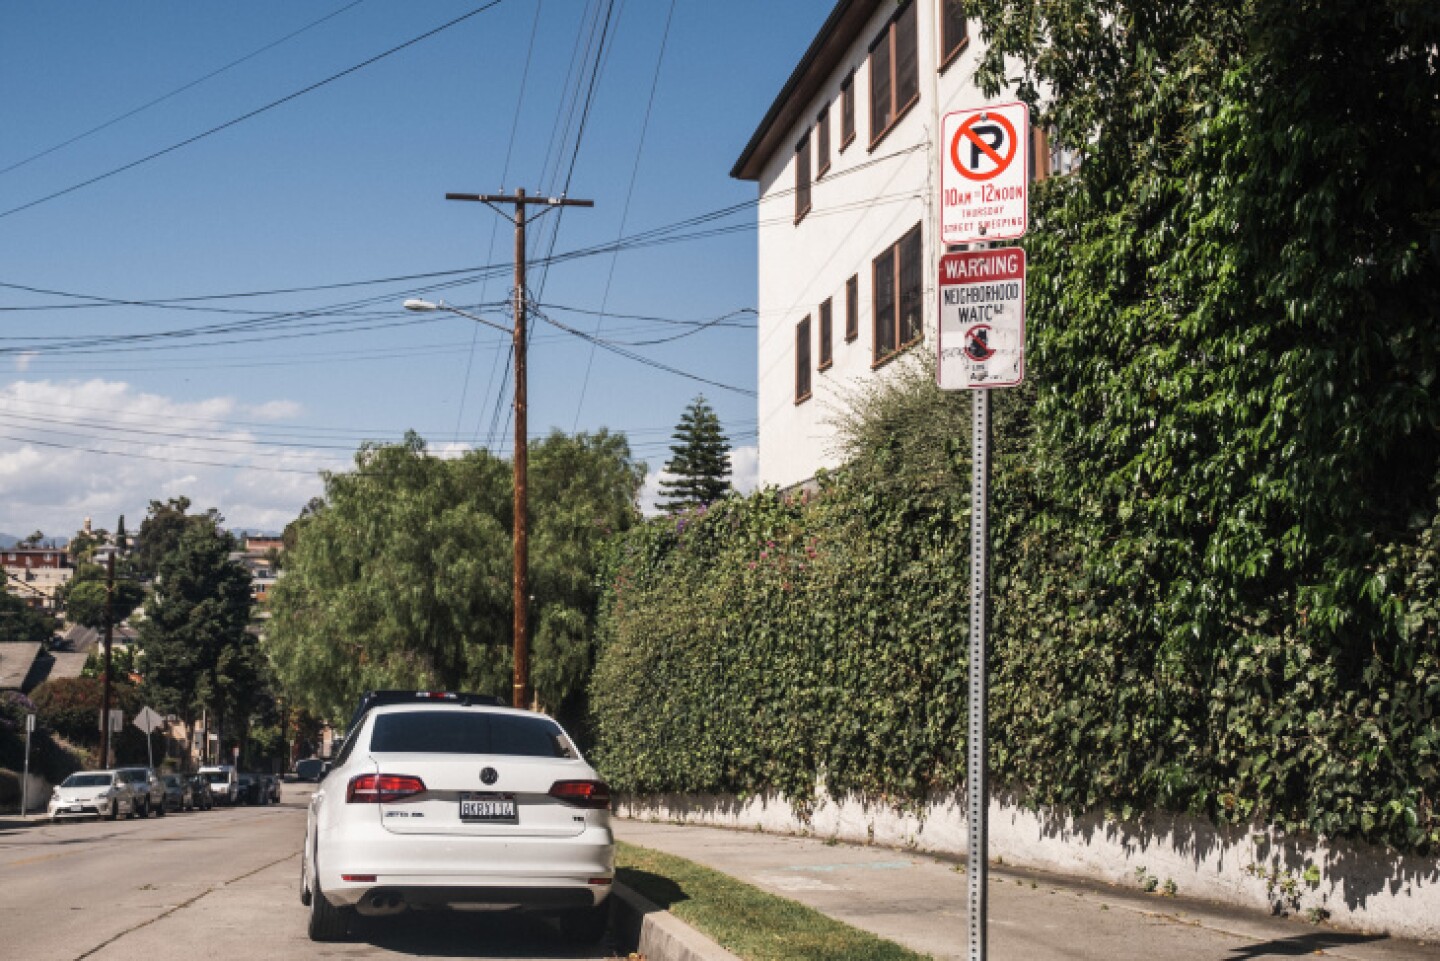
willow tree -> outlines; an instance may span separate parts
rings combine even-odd
[[[364,689],[439,687],[508,696],[512,669],[512,465],[481,449],[450,460],[432,456],[421,438],[411,432],[400,445],[367,444],[356,454],[354,471],[326,475],[323,503],[309,505],[272,596],[266,646],[284,689],[295,702],[323,717],[344,718]],[[570,437],[558,434],[532,445],[530,464],[532,622],[534,634],[532,673],[541,702],[553,708],[564,704],[589,676],[595,550],[606,533],[630,525],[641,476],[623,437],[603,433]]]

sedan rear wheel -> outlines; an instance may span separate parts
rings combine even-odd
[[[307,864],[305,855],[302,853],[300,865],[300,891],[299,895],[301,904],[307,906],[311,904],[312,900],[312,896],[310,888],[307,882],[306,873]]]
[[[311,898],[308,931],[310,939],[314,941],[332,941],[344,938],[348,931],[350,919],[353,909],[336,907],[328,902],[319,883],[318,863],[315,872],[315,882],[310,894]]]
[[[155,812],[157,817],[164,817],[167,812],[165,800],[162,798],[161,802],[156,808]]]

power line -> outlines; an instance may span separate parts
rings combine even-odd
[[[496,6],[505,0],[491,0],[489,2],[422,34],[386,50],[381,53],[303,88],[209,129],[140,158],[75,184],[0,213],[2,219],[82,189],[181,149],[323,87],[373,64],[450,28]]]
[[[751,397],[757,396],[755,391],[721,382],[668,365],[601,339],[560,322],[537,309],[535,314],[560,329],[618,355],[637,362],[678,376]]]
[[[652,113],[675,7],[675,0],[670,0],[662,33],[653,76],[630,177],[616,238],[623,237],[643,153],[646,135]],[[605,314],[619,252],[612,255],[601,300],[600,310],[593,333],[598,336],[605,320]],[[595,345],[592,344],[589,352],[572,423],[572,431],[577,427],[582,410],[595,355]]]
[[[518,132],[518,127],[533,56],[534,48],[544,0],[537,0],[536,8],[520,83],[500,181],[503,185],[507,180]],[[469,390],[475,350],[480,334],[480,324],[473,327],[460,401],[457,408],[455,430],[458,435],[462,424]],[[493,259],[499,221],[492,219],[486,257],[487,261]],[[483,396],[488,396],[490,387],[493,382],[499,355],[497,351],[492,358],[489,378]],[[480,297],[484,298],[491,277],[487,274],[482,282]]]
[[[102,131],[199,85],[282,44],[359,5],[365,0],[355,0],[345,6],[308,23],[296,30],[171,91],[86,130],[60,143],[35,153],[0,170],[2,176]]]

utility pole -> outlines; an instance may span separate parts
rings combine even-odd
[[[101,722],[102,728],[102,737],[100,765],[102,769],[110,767],[111,730],[110,713],[112,698],[111,662],[112,652],[113,604],[115,551],[109,554],[107,565],[105,613],[103,641],[103,650],[104,660]]]
[[[526,333],[526,245],[527,205],[544,207],[536,217],[559,207],[593,207],[593,201],[559,197],[527,196],[523,189],[517,189],[513,195],[448,193],[445,199],[486,203],[503,216],[511,217],[496,204],[514,204],[512,221],[515,228],[514,299],[512,339],[515,359],[514,406],[515,435],[513,457],[514,482],[513,531],[514,568],[513,591],[514,621],[513,625],[514,663],[512,706],[524,708],[531,705],[528,634],[528,499],[527,488],[528,466]]]

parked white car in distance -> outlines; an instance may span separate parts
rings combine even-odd
[[[614,857],[609,790],[555,721],[539,713],[474,703],[456,694],[419,694],[409,703],[373,707],[359,719],[312,798],[302,859],[301,900],[310,907],[309,935],[316,941],[343,937],[354,911],[369,916],[459,905],[509,907],[557,914],[568,935],[586,941],[598,940],[607,926]]]
[[[197,772],[209,785],[215,804],[235,805],[238,799],[238,773],[232,765],[201,766]]]
[[[101,817],[113,820],[123,813],[128,816],[134,809],[135,798],[127,782],[118,777],[115,770],[77,772],[67,777],[53,792],[48,805],[47,814],[52,821],[73,817]]]

